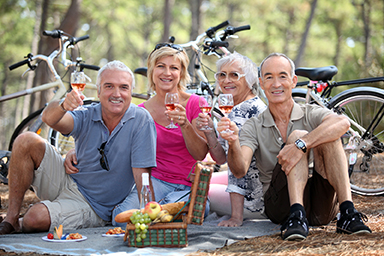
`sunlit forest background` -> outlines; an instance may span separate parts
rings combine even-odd
[[[79,52],[85,63],[102,66],[108,61],[119,59],[133,69],[146,66],[146,57],[157,43],[167,41],[170,35],[176,38],[175,43],[186,43],[208,29],[228,19],[233,27],[250,24],[251,30],[238,33],[238,38],[229,40],[231,51],[236,51],[249,57],[258,65],[270,52],[283,52],[295,61],[296,66],[313,67],[336,65],[339,71],[334,79],[343,80],[377,76],[383,76],[384,58],[384,0],[194,0],[33,0],[0,0],[0,95],[5,95],[52,80],[44,65],[22,77],[26,66],[10,71],[7,66],[24,59],[27,54],[49,53],[58,46],[57,41],[42,36],[42,30],[60,29],[74,36],[90,35],[90,39],[79,43]],[[7,101],[0,104],[0,148],[5,150],[15,126],[32,111],[43,107],[51,95],[46,92]],[[136,76],[137,82],[136,92],[146,93],[146,78]],[[215,69],[216,56],[205,56],[203,61],[211,68]],[[95,81],[96,71],[87,71],[88,75]],[[64,70],[62,74],[64,80],[69,81]]]

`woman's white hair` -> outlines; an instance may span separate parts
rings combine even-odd
[[[252,60],[245,56],[239,53],[235,52],[233,53],[228,55],[218,60],[216,63],[217,70],[220,71],[223,66],[229,64],[235,63],[236,62],[239,66],[239,68],[243,71],[245,75],[245,79],[249,88],[251,89],[253,94],[257,96],[259,82],[258,75],[258,68],[257,66]]]

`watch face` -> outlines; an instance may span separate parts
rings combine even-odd
[[[297,144],[298,147],[303,148],[304,147],[304,143],[302,141],[298,141]]]
[[[300,149],[305,153],[306,153],[306,146],[305,142],[299,139],[296,141],[295,140],[296,147]]]

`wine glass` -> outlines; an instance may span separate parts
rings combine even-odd
[[[204,95],[199,98],[199,106],[202,112],[206,115],[211,112],[212,106],[212,99],[211,95]],[[201,126],[200,130],[212,130],[212,128],[207,125],[206,125],[202,127]]]
[[[83,95],[82,91],[84,90],[86,82],[86,77],[83,71],[73,71],[75,72],[71,73],[71,83],[72,89],[79,93],[81,95]],[[74,110],[87,110],[81,105]]]
[[[178,93],[166,93],[165,100],[165,104],[168,111],[172,111],[176,109],[176,108],[175,104],[180,102],[179,101]],[[172,118],[171,120],[171,123],[167,126],[165,127],[169,129],[174,129],[179,128],[173,122]]]
[[[220,94],[218,99],[219,107],[220,111],[226,116],[224,117],[228,117],[228,114],[231,112],[234,105],[233,97],[232,94]],[[223,133],[233,133],[233,131],[229,129],[225,129],[227,130],[220,132]]]

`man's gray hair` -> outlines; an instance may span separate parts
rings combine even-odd
[[[131,75],[132,79],[131,92],[134,87],[135,89],[135,78],[133,73],[130,68],[126,66],[123,62],[116,60],[109,62],[101,68],[98,72],[98,73],[96,81],[96,85],[99,92],[100,92],[101,80],[101,74],[106,70],[117,70],[127,72]]]
[[[291,74],[290,74],[292,78],[295,76],[295,65],[293,61],[288,57],[285,54],[281,53],[272,53],[270,54],[261,62],[260,67],[260,74],[262,71],[262,67],[266,60],[272,57],[279,56],[277,57],[282,57],[286,59],[287,59],[291,66]],[[262,73],[261,76],[262,78]]]

